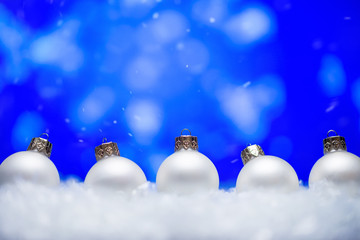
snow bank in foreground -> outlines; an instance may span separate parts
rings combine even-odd
[[[291,239],[357,239],[360,235],[360,196],[349,196],[336,190],[316,191],[304,189],[288,194],[281,194],[254,192],[240,193],[219,191],[213,193],[188,196],[177,196],[160,194],[155,191],[153,184],[149,184],[130,194],[126,194],[111,192],[100,192],[85,188],[81,183],[70,181],[56,189],[51,189],[32,185],[28,183],[20,183],[10,186],[1,186],[0,191],[0,239],[135,239]]]

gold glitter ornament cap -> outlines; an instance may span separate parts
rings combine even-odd
[[[329,130],[327,134],[327,138],[323,139],[324,154],[325,154],[336,151],[347,151],[347,147],[346,145],[345,138],[341,136],[340,136],[333,130]],[[335,136],[330,136],[328,135],[332,132],[336,134]]]
[[[241,153],[241,155],[242,161],[244,165],[251,160],[255,158],[260,156],[264,156],[265,155],[262,149],[259,145],[254,144],[246,147]]]
[[[192,136],[190,130],[185,128],[181,132],[181,136],[175,138],[175,152],[180,150],[183,149],[188,150],[189,148],[197,151],[198,149],[198,141],[196,136]],[[184,130],[189,132],[189,135],[183,135]]]
[[[36,151],[40,153],[45,155],[46,157],[50,158],[51,152],[52,152],[52,148],[53,144],[48,141],[49,137],[50,136],[46,133],[44,133],[38,137],[32,139],[27,149],[27,151]],[[46,139],[41,136],[46,136]]]
[[[96,147],[95,148],[95,152],[96,160],[98,161],[103,159],[107,157],[114,156],[120,156],[119,150],[116,142],[107,142],[107,140],[105,137],[102,144]]]

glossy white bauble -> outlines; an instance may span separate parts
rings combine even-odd
[[[253,159],[246,163],[240,172],[237,179],[236,188],[237,192],[257,189],[272,190],[286,192],[292,191],[298,189],[299,185],[299,181],[297,175],[295,171],[289,163],[280,158],[273,156],[266,155],[264,156],[260,156]]]
[[[355,184],[359,187],[360,185],[360,158],[353,154],[346,151],[335,151],[326,154],[317,161],[313,167],[310,173],[309,180],[309,185],[311,188],[313,184],[320,181],[325,180],[337,185]]]
[[[18,180],[23,180],[42,185],[49,186],[55,186],[60,183],[60,179],[58,171],[52,161],[44,155],[36,151],[22,151],[11,155],[3,161],[0,167],[0,184],[13,183]]]
[[[161,192],[183,194],[187,194],[206,191],[217,190],[219,186],[219,177],[216,168],[209,158],[195,150],[189,149],[182,149],[177,151],[168,157],[161,165],[157,173],[156,180],[157,190]]]
[[[130,191],[147,182],[146,177],[143,171],[137,164],[130,160],[126,158],[118,156],[111,156],[100,160],[90,169],[85,179],[85,184],[92,187],[99,188],[105,188],[123,191]]]

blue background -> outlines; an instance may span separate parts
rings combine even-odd
[[[194,1],[124,0],[93,1],[43,0],[9,1],[0,2],[0,137],[0,161],[15,152],[25,150],[33,137],[47,131],[53,144],[52,158],[63,179],[76,176],[83,180],[87,172],[95,162],[94,149],[105,138],[118,143],[121,155],[135,161],[144,171],[150,181],[155,181],[157,170],[163,160],[173,152],[175,138],[183,128],[189,128],[199,141],[199,150],[210,158],[218,168],[222,188],[233,187],[242,165],[239,153],[249,143],[259,143],[267,154],[279,156],[291,164],[305,185],[312,166],[322,155],[322,141],[328,130],[333,129],[346,138],[349,152],[359,155],[360,70],[358,57],[360,53],[360,4],[355,1],[299,1],[283,0],[261,1],[235,1],[205,0]]]

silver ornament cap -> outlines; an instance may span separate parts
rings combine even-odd
[[[181,136],[175,138],[175,152],[180,150],[183,149],[187,150],[189,148],[197,151],[198,149],[198,141],[196,136],[192,136],[190,130],[185,128],[181,132]],[[189,132],[189,135],[183,135],[184,130]]]
[[[329,130],[327,134],[327,138],[323,139],[324,153],[324,155],[331,152],[338,151],[347,151],[347,149],[345,139],[344,137],[340,136],[333,130]],[[336,134],[336,136],[330,136],[328,135],[332,132]]]
[[[105,137],[102,144],[96,147],[95,148],[95,152],[96,160],[98,161],[103,159],[104,158],[112,156],[120,156],[119,150],[116,142],[107,142],[107,140]]]
[[[53,144],[48,141],[49,137],[50,136],[46,133],[44,133],[38,137],[32,139],[29,146],[28,145],[27,151],[36,151],[40,153],[45,155],[46,157],[50,158],[51,152],[52,152],[52,148]],[[42,138],[43,135],[47,136],[47,138]]]
[[[265,155],[262,149],[259,145],[254,144],[246,147],[241,153],[241,155],[242,161],[244,165],[251,160],[255,158],[260,156],[264,156]]]

